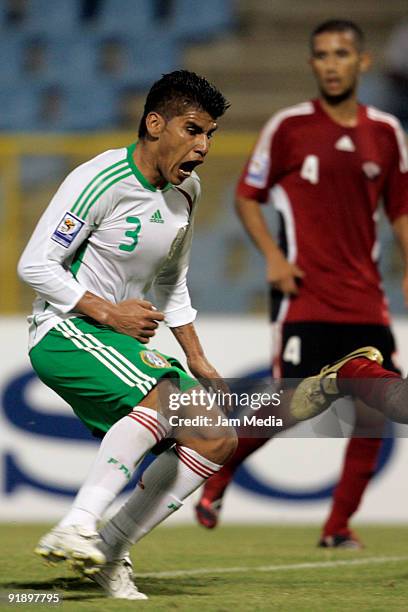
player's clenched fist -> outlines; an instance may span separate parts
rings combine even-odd
[[[105,325],[107,325],[119,332],[133,337],[143,343],[147,343],[151,337],[153,337],[158,326],[158,322],[164,320],[164,314],[160,312],[148,301],[141,299],[129,299],[117,304],[113,304],[98,296],[88,291],[87,291],[75,307],[75,311],[84,314]]]
[[[158,326],[158,322],[164,320],[164,314],[155,309],[149,301],[136,299],[130,299],[115,305],[114,304],[106,323],[119,332],[133,337],[145,344],[153,337]]]

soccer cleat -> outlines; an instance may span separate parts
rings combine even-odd
[[[212,502],[207,499],[203,497],[198,503],[195,507],[196,518],[199,524],[208,529],[212,529],[216,527],[218,523],[219,515],[221,510],[222,504],[222,499],[219,499]]]
[[[90,531],[78,525],[63,527],[56,527],[41,538],[34,551],[38,555],[51,564],[65,560],[70,560],[75,567],[81,567],[84,573],[89,574],[99,571],[100,567],[106,563],[106,558],[102,551],[97,547],[100,542],[100,537],[96,532]]]
[[[322,368],[321,372],[317,375],[306,378],[297,387],[293,395],[290,406],[290,410],[293,416],[299,421],[309,419],[323,412],[337,399],[341,396],[337,384],[337,374],[339,369],[352,359],[363,358],[376,362],[381,366],[383,362],[383,358],[381,353],[378,349],[369,346],[355,350],[332,364]]]
[[[116,561],[109,562],[98,572],[91,576],[91,579],[104,589],[105,593],[110,597],[119,599],[138,600],[145,600],[149,598],[146,595],[138,590],[133,581],[133,569],[131,561],[129,557]]]
[[[324,536],[320,539],[318,543],[318,547],[325,548],[335,548],[353,550],[362,550],[364,547],[355,534],[352,532],[348,535],[338,535],[336,534]]]

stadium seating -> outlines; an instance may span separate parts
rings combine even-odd
[[[163,74],[181,66],[181,57],[187,38],[188,23],[193,24],[191,41],[200,36],[211,37],[230,24],[230,0],[209,0],[205,3],[176,0],[168,5],[156,0],[102,0],[97,5],[99,12],[91,19],[83,19],[83,4],[81,0],[27,0],[18,16],[10,17],[7,2],[0,2],[0,50],[3,60],[0,65],[1,97],[5,109],[0,122],[0,130],[46,130],[65,131],[71,129],[114,129],[120,93],[125,86],[144,92],[153,81]],[[48,104],[52,111],[48,119],[44,114]]]
[[[17,83],[4,88],[0,88],[0,106],[1,110],[0,117],[0,130],[9,130],[11,125],[15,131],[22,131],[31,130],[35,122],[37,102],[38,99],[35,91],[27,88],[22,84]]]
[[[11,36],[2,32],[0,36],[0,55],[2,59],[0,63],[0,81],[2,84],[2,91],[10,84],[17,80],[22,71],[23,48],[21,39],[16,36]]]
[[[28,33],[34,32],[37,34],[41,33],[74,31],[78,25],[80,17],[80,10],[81,4],[80,0],[29,0],[25,5],[27,8],[26,13],[19,28]]]
[[[208,38],[217,34],[230,28],[233,22],[233,9],[231,0],[225,0],[221,2],[218,0],[207,0],[204,2],[201,0],[174,0],[174,12],[171,21],[171,28],[177,38],[187,42],[199,42],[208,40]]]
[[[136,37],[142,34],[153,26],[153,4],[152,0],[128,0],[120,2],[116,0],[104,0],[101,11],[94,23],[96,29],[103,34],[118,35],[128,34]]]

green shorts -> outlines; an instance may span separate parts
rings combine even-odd
[[[187,374],[178,360],[151,349],[130,336],[121,334],[88,318],[75,317],[60,323],[50,330],[40,342],[30,350],[31,363],[39,378],[67,402],[78,416],[93,433],[106,432],[114,423],[127,414],[156,386],[159,380],[165,377],[170,378],[182,392],[198,385],[198,381]]]

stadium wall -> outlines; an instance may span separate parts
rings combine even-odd
[[[26,353],[27,331],[22,317],[2,317],[0,321],[2,348],[0,360],[0,521],[39,521],[54,520],[61,516],[72,501],[74,493],[83,480],[97,450],[97,443],[88,437],[68,406],[34,377]],[[346,438],[315,438],[307,425],[291,431],[268,444],[252,457],[227,495],[223,517],[225,522],[316,522],[323,518],[330,500],[329,492],[339,473]],[[226,377],[237,377],[267,368],[270,354],[270,338],[264,318],[248,317],[223,318],[203,317],[196,323],[209,357]],[[405,485],[408,460],[408,442],[404,436],[408,429],[400,426],[395,431],[397,438],[387,440],[380,470],[367,493],[358,518],[362,522],[403,522],[407,520],[408,492]],[[408,364],[408,323],[397,319],[395,326],[402,364]],[[182,357],[169,330],[160,328],[155,344],[165,352]],[[192,520],[193,499],[171,518],[172,522],[188,522]]]

